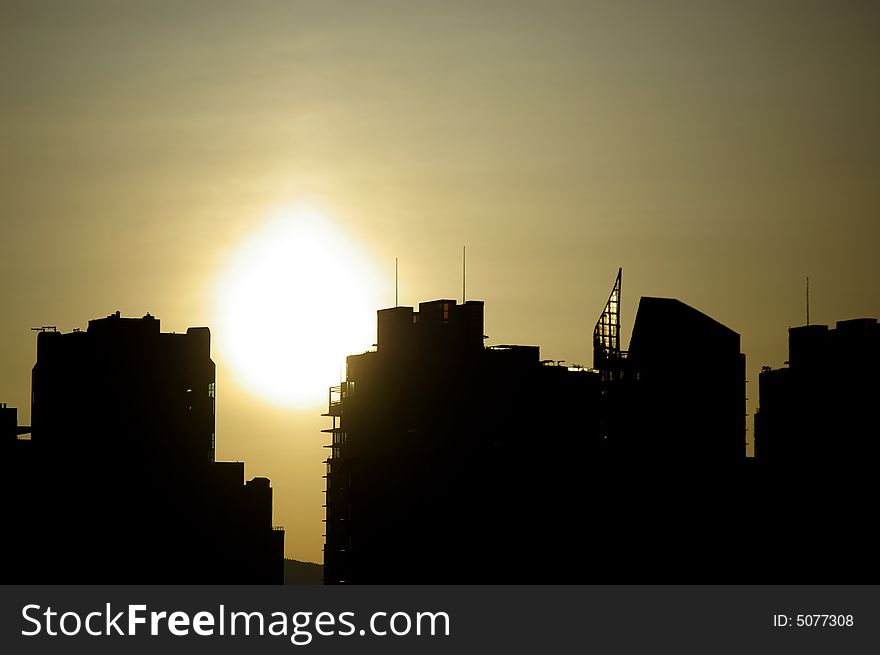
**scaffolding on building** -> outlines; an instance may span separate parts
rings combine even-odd
[[[604,382],[620,381],[623,374],[623,366],[627,353],[621,349],[620,338],[620,311],[622,268],[620,268],[607,303],[594,329],[593,342],[594,368],[600,372],[601,377]]]
[[[345,447],[348,442],[347,434],[342,424],[345,402],[353,386],[351,382],[345,381],[338,385],[329,388],[328,411],[322,415],[331,418],[331,427],[321,431],[331,435],[331,442],[323,447],[331,449],[329,456],[324,460],[325,468],[325,513],[324,580],[325,584],[343,582],[346,556],[351,546],[351,536],[349,528],[351,509],[349,492],[350,484],[350,475],[346,467]]]

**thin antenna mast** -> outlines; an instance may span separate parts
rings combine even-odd
[[[398,259],[396,256],[395,261],[395,307],[399,307],[399,287],[398,264]]]
[[[806,325],[809,326],[810,324],[810,306],[809,283],[809,275],[806,278]]]
[[[462,262],[462,303],[464,304],[466,301],[466,246],[463,246],[462,253],[463,251]]]

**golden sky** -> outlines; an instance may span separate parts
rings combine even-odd
[[[155,314],[166,332],[200,324],[212,327],[218,371],[217,458],[247,461],[247,476],[268,475],[275,489],[275,522],[287,528],[287,556],[321,561],[323,409],[273,406],[245,385],[221,347],[217,288],[243,244],[261,232],[278,207],[309,206],[348,238],[388,282],[384,305],[393,304],[394,257],[400,257],[401,304],[460,295],[460,246],[468,246],[468,296],[485,300],[489,343],[540,344],[544,357],[591,364],[591,333],[619,266],[624,267],[623,320],[626,343],[640,295],[675,296],[740,332],[748,359],[750,411],[755,409],[759,366],[786,360],[787,327],[804,323],[804,278],[810,275],[812,322],[880,315],[880,280],[876,253],[880,238],[880,8],[869,1],[607,2],[238,1],[0,1],[0,271],[3,287],[0,321],[0,400],[19,407],[23,424],[29,421],[30,370],[36,352],[31,326],[55,325],[66,332],[119,309],[126,315]],[[277,303],[288,303],[323,281],[319,275],[276,289]],[[296,338],[296,327],[267,322],[265,339]]]

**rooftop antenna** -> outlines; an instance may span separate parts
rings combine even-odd
[[[399,307],[399,289],[398,266],[398,259],[396,256],[395,261],[395,307]]]
[[[806,325],[809,326],[810,324],[810,307],[809,284],[809,275],[806,278]]]
[[[464,304],[466,301],[466,246],[463,246],[462,251],[463,255],[462,256],[462,303]]]

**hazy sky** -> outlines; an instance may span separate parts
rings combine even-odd
[[[393,304],[394,257],[401,258],[401,304],[460,295],[460,246],[468,244],[469,297],[485,300],[488,342],[540,344],[545,357],[591,364],[591,333],[619,266],[624,267],[623,318],[626,343],[640,295],[675,296],[740,332],[748,359],[750,411],[755,409],[759,366],[786,360],[787,327],[804,323],[804,277],[810,275],[812,322],[880,315],[880,280],[876,255],[880,237],[880,5],[872,1],[458,2],[84,1],[0,0],[0,271],[3,287],[0,321],[0,400],[19,407],[23,424],[29,421],[30,370],[36,353],[32,325],[56,325],[65,332],[118,309],[128,315],[155,314],[167,331],[208,324],[217,338],[217,285],[235,254],[279,206],[307,203],[361,248],[389,283],[386,304]],[[247,476],[267,475],[275,488],[275,522],[287,528],[287,556],[321,561],[323,410],[278,408],[255,397],[228,366],[216,338],[218,458],[247,461]],[[277,302],[293,302],[317,277],[278,290]],[[289,326],[266,323],[267,340],[285,335]]]

